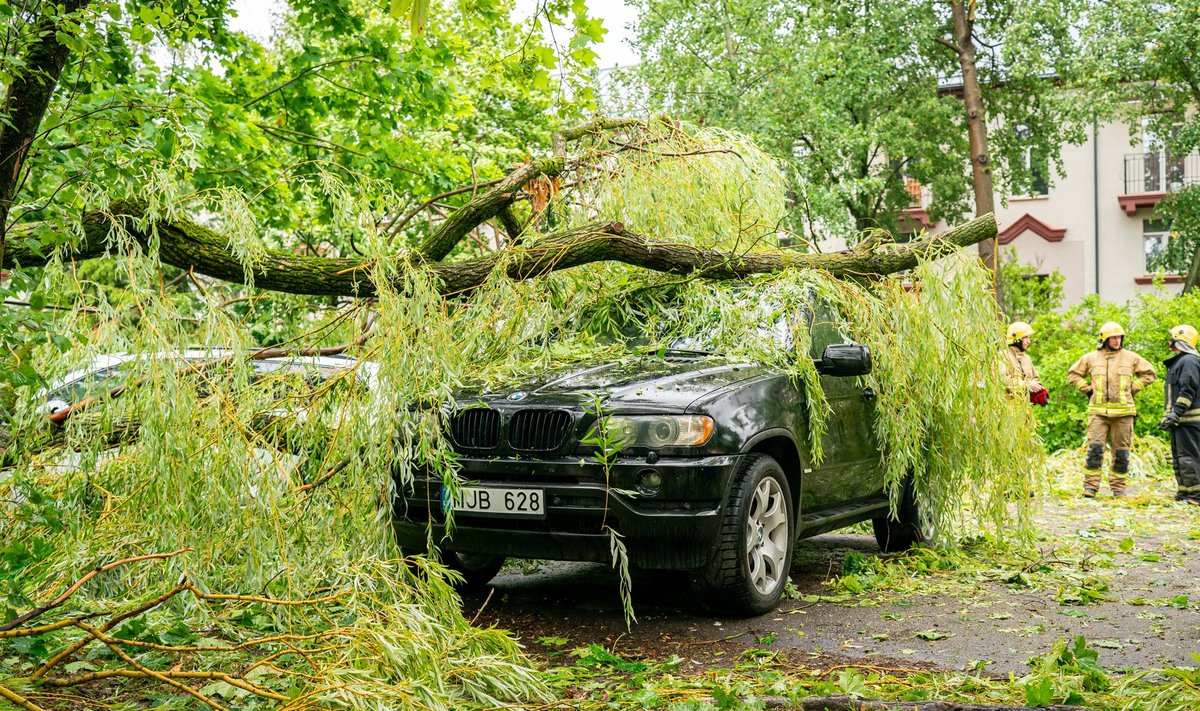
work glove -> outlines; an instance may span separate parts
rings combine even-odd
[[[1094,392],[1094,387],[1088,386],[1081,391],[1090,398]]]
[[[1160,421],[1158,425],[1160,429],[1169,431],[1178,427],[1180,423],[1180,417],[1176,412],[1172,411],[1166,414]]]

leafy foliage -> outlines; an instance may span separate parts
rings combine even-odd
[[[965,117],[961,99],[946,89],[961,72],[956,50],[951,49],[952,24],[947,6],[922,2],[827,2],[809,6],[768,0],[736,3],[697,4],[672,0],[642,0],[637,40],[643,61],[626,75],[626,95],[638,102],[706,124],[736,128],[758,139],[787,169],[796,198],[789,226],[806,236],[854,238],[868,227],[895,228],[902,212],[914,204],[913,183],[932,189],[931,217],[962,215],[971,199]],[[1037,7],[1024,3],[994,2],[971,7],[978,35],[987,37],[991,49],[978,57],[991,125],[991,163],[1009,193],[1022,194],[1058,160],[1058,145],[1081,140],[1087,106],[1063,96],[1044,78],[1048,72],[1066,78],[1073,66],[1069,28],[1081,4],[1067,0]]]
[[[1200,33],[1197,29],[1200,5],[1196,0],[1145,3],[1126,0],[1090,4],[1080,37],[1084,60],[1084,89],[1100,105],[1105,105],[1131,125],[1142,127],[1141,138],[1148,152],[1163,152],[1168,156],[1189,156],[1200,146],[1200,125],[1193,107],[1200,105],[1200,85],[1196,81],[1200,51]],[[1200,199],[1193,185],[1162,201],[1155,214],[1171,223],[1172,238],[1153,268],[1186,271],[1200,243]],[[1183,176],[1167,176],[1169,181],[1183,183]]]
[[[1063,302],[1063,286],[1065,278],[1057,269],[1044,277],[1038,274],[1038,266],[1018,263],[1014,249],[1001,263],[1000,278],[1004,285],[1004,313],[1007,320],[1032,322],[1037,316],[1059,310]]]
[[[1196,253],[1196,249],[1200,244],[1200,186],[1192,185],[1167,195],[1155,208],[1155,217],[1165,220],[1169,226],[1169,237],[1165,249],[1154,257],[1146,268],[1156,271],[1188,273]]]

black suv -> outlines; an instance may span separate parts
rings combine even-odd
[[[877,539],[885,552],[906,548],[922,538],[910,489],[905,488],[896,519],[889,518],[880,455],[873,432],[875,392],[857,378],[870,372],[872,359],[866,346],[843,343],[825,307],[800,316],[811,332],[812,353],[830,409],[820,465],[811,460],[804,385],[779,369],[751,363],[736,363],[694,350],[668,350],[656,356],[602,364],[553,375],[503,393],[462,393],[449,420],[449,435],[460,460],[462,484],[458,497],[444,497],[442,481],[417,471],[408,485],[398,485],[393,524],[402,550],[424,550],[430,525],[446,564],[462,573],[468,586],[485,586],[507,557],[612,562],[610,529],[621,535],[631,564],[642,568],[688,570],[700,595],[714,609],[729,615],[760,615],[776,607],[787,581],[795,540],[873,519]],[[620,436],[620,454],[596,457],[597,397],[606,430]],[[445,507],[454,506],[453,531],[446,535]]]

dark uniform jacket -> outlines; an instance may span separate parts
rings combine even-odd
[[[1165,408],[1167,413],[1174,411],[1180,418],[1180,424],[1200,425],[1200,403],[1195,403],[1200,387],[1200,357],[1189,353],[1181,352],[1165,361],[1167,372],[1165,384]]]

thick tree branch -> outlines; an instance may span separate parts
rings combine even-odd
[[[565,168],[567,163],[564,158],[537,158],[521,165],[490,189],[469,201],[438,226],[419,247],[419,254],[428,261],[435,262],[442,260],[474,228],[499,214],[505,208],[512,204],[521,188],[531,180],[540,176],[558,176]]]
[[[418,251],[421,257],[431,262],[440,261],[468,234],[481,224],[495,217],[514,202],[522,187],[531,180],[543,176],[554,177],[560,175],[567,168],[566,147],[567,143],[606,131],[642,123],[639,119],[625,118],[597,118],[557,133],[552,139],[553,157],[533,159],[519,166],[502,179],[494,182],[491,189],[473,198],[437,227],[420,246]]]
[[[943,234],[908,243],[875,247],[862,245],[840,252],[809,254],[778,250],[731,253],[674,243],[658,242],[628,230],[619,223],[598,223],[544,237],[518,248],[468,261],[398,268],[426,268],[438,278],[442,294],[457,294],[480,286],[496,268],[502,268],[511,279],[525,279],[597,261],[616,261],[668,273],[730,279],[785,269],[819,269],[842,277],[883,275],[914,267],[919,259],[959,249],[995,236],[998,227],[990,213]],[[147,222],[142,206],[133,202],[119,202],[103,213],[93,213],[85,217],[83,238],[62,258],[79,261],[107,254],[109,233],[116,221],[146,250],[155,234],[159,259],[166,264],[222,280],[288,293],[328,296],[373,297],[377,291],[369,276],[374,263],[358,258],[332,258],[294,254],[280,250],[269,251],[251,271],[228,249],[228,239],[213,231],[185,220]],[[43,266],[51,257],[29,251],[21,239],[4,255],[4,265]]]

